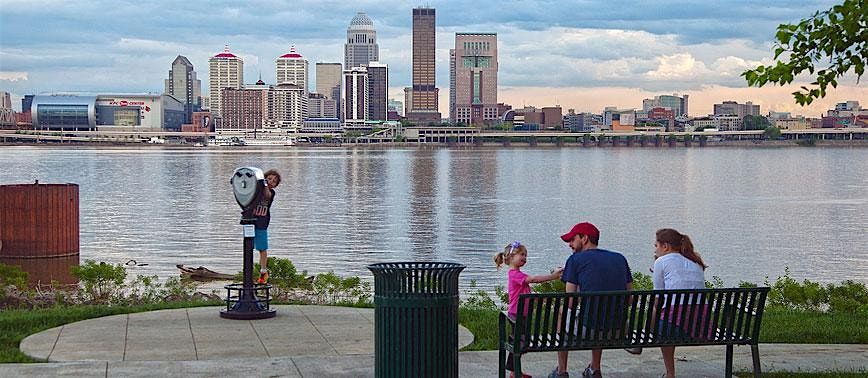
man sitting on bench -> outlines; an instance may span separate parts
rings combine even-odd
[[[586,292],[628,290],[632,290],[632,275],[627,260],[622,254],[598,248],[599,236],[599,231],[593,224],[586,222],[576,224],[568,233],[561,236],[562,241],[568,243],[573,252],[567,260],[561,279],[566,283],[565,291],[569,293],[581,291]],[[593,349],[592,354],[592,360],[583,373],[581,377],[601,377],[601,363],[602,349]],[[558,351],[558,365],[548,377],[553,378],[561,378],[570,377],[567,371],[568,351]],[[593,327],[596,319],[588,319],[587,325]]]

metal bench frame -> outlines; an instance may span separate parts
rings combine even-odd
[[[726,345],[726,377],[732,377],[733,345],[751,345],[754,377],[761,375],[758,342],[762,317],[769,287],[683,290],[620,291],[577,293],[537,293],[520,295],[515,319],[502,312],[499,318],[499,377],[505,378],[507,351],[513,354],[513,370],[518,377],[521,373],[521,355],[533,352],[672,346]],[[680,328],[678,334],[657,331],[659,320],[669,324],[677,322]],[[584,330],[580,334],[567,330]]]

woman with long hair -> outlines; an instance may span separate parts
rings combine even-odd
[[[655,252],[655,260],[652,274],[654,290],[671,289],[705,289],[704,271],[707,266],[699,254],[695,251],[692,241],[688,236],[673,229],[661,229],[656,231]],[[658,322],[658,333],[672,335],[683,336],[684,331],[681,325],[680,315],[685,311],[678,307],[686,305],[682,304],[669,304]],[[675,377],[674,346],[661,347],[666,372],[665,377],[671,378]],[[706,309],[692,309],[698,311],[703,311]],[[700,337],[702,335],[688,335]],[[694,304],[685,304],[689,306]]]

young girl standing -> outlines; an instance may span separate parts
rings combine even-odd
[[[513,318],[516,317],[519,295],[531,293],[530,283],[539,283],[559,279],[563,270],[563,267],[557,269],[550,274],[531,276],[521,271],[521,267],[525,265],[527,261],[527,248],[518,241],[514,241],[505,247],[504,251],[495,255],[494,261],[498,269],[505,264],[510,267],[508,274],[508,315]],[[515,377],[512,371],[513,359],[512,353],[509,353],[506,366],[510,373],[510,378]],[[522,374],[523,378],[529,378],[529,375]]]

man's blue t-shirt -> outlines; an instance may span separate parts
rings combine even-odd
[[[601,249],[591,249],[580,252],[575,252],[568,259],[560,280],[566,282],[576,284],[581,292],[625,290],[627,284],[633,281],[630,269],[626,258],[619,253]]]

